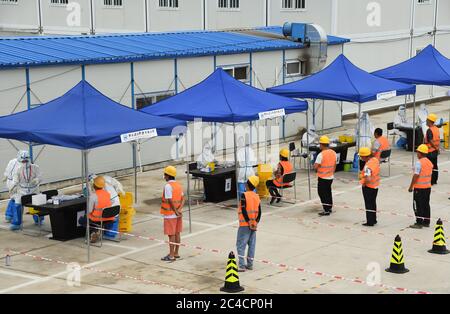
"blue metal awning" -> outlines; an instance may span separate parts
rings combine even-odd
[[[0,37],[0,68],[10,68],[52,65],[85,64],[117,63],[159,59],[191,57],[213,55],[220,55],[279,50],[298,49],[303,48],[300,43],[282,39],[276,39],[230,31],[192,31],[188,32],[119,34],[78,36],[52,36],[18,37]],[[330,38],[330,45],[338,42],[336,38]]]

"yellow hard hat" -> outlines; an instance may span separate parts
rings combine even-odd
[[[280,156],[285,157],[283,158],[288,158],[289,156],[289,150],[287,149],[282,149],[280,152]]]
[[[319,141],[320,144],[330,144],[330,140],[329,137],[325,136],[322,136]]]
[[[260,180],[258,176],[252,176],[248,178],[248,180],[255,188],[258,187]]]
[[[423,144],[421,145],[417,148],[417,152],[419,152],[423,154],[427,154],[429,153],[429,149],[427,145]]]
[[[436,122],[437,118],[437,115],[433,114],[429,114],[427,118],[429,120],[433,122]]]
[[[168,175],[172,177],[176,177],[177,173],[177,172],[176,168],[172,166],[169,166],[164,169],[164,174]]]
[[[371,155],[371,151],[370,148],[366,147],[361,147],[359,151],[359,156],[363,157],[367,157]]]
[[[106,183],[104,178],[103,176],[99,176],[94,179],[94,187],[98,187],[97,188],[101,189],[105,188]]]

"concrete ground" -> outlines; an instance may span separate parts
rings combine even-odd
[[[389,178],[383,176],[378,199],[378,225],[370,229],[360,225],[364,222],[363,201],[359,184],[351,181],[356,179],[356,173],[338,172],[334,185],[335,213],[329,217],[318,218],[320,207],[315,189],[312,194],[312,200],[308,201],[307,177],[304,170],[299,170],[297,182],[297,203],[269,207],[267,200],[263,200],[263,214],[257,235],[256,259],[253,271],[240,274],[240,282],[245,288],[245,293],[363,293],[378,294],[426,292],[437,293],[450,293],[450,285],[450,255],[436,255],[426,252],[432,245],[435,221],[439,218],[443,218],[446,231],[450,232],[448,221],[450,217],[449,185],[450,153],[444,150],[440,157],[440,183],[433,188],[431,203],[433,227],[416,231],[407,227],[413,223],[412,196],[407,190],[411,175],[411,153],[396,149],[393,154],[392,172]],[[167,245],[163,242],[162,220],[158,213],[161,192],[163,184],[161,170],[139,174],[139,189],[141,200],[136,206],[137,214],[134,219],[132,235],[127,235],[120,243],[105,242],[102,248],[91,247],[91,262],[87,263],[87,250],[83,238],[65,242],[51,241],[48,236],[31,237],[19,232],[9,232],[5,223],[0,224],[0,257],[11,255],[11,266],[6,266],[3,258],[0,265],[0,293],[217,293],[223,284],[228,253],[234,251],[238,224],[235,204],[231,201],[220,205],[195,203],[192,208],[192,233],[188,227],[188,216],[185,212],[185,230],[182,236],[181,259],[171,264],[159,260],[167,253]],[[389,265],[394,239],[397,234],[402,236],[406,267],[411,271],[401,275],[384,272]],[[376,126],[384,127],[393,117],[393,112],[373,115],[372,120]],[[429,106],[430,110],[447,117],[450,102]],[[333,131],[335,136],[353,128],[355,120],[347,120],[342,128]],[[127,190],[132,190],[132,177],[121,178]],[[31,217],[27,216],[25,229],[33,229]],[[77,284],[77,268],[81,266],[80,285]],[[387,165],[383,165],[382,173],[387,175]],[[286,197],[294,197],[290,190]],[[43,228],[50,228],[48,220]],[[2,202],[2,212],[6,204]]]

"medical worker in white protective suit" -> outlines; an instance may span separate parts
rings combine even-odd
[[[198,169],[202,169],[207,167],[209,163],[213,162],[215,161],[215,157],[213,151],[212,146],[210,142],[207,142],[204,147],[202,152],[197,159],[197,165]]]
[[[358,125],[356,126],[355,135],[357,136],[355,136],[357,143],[356,143],[358,147],[367,147],[371,147],[372,143],[372,138],[374,131],[374,127],[371,122],[368,113],[362,113],[359,121],[360,125],[360,135],[358,138]],[[361,141],[358,146],[358,142],[360,138],[360,142]]]
[[[305,147],[318,141],[319,137],[317,133],[314,125],[312,125],[309,129],[309,131],[304,133],[302,137],[302,146]],[[309,139],[309,143],[308,141]]]
[[[11,195],[11,190],[13,186],[13,180],[14,176],[20,165],[19,159],[20,157],[21,151],[19,151],[16,158],[10,160],[4,172],[4,177],[3,181],[6,182],[6,186],[8,190],[10,196],[10,200],[7,206],[5,213],[5,219],[7,223],[10,223],[12,219],[13,215],[13,210],[15,206],[15,202],[12,193]]]
[[[238,182],[240,186],[243,185],[243,191],[240,192],[245,192],[245,185],[249,177],[254,176],[255,174],[254,166],[258,165],[257,164],[257,159],[255,154],[249,143],[244,140],[244,137],[241,136],[238,141],[237,161],[238,171]]]
[[[125,190],[124,192],[123,186],[118,180],[112,177],[105,175],[101,176],[105,179],[105,190],[110,193],[112,207],[119,206],[120,206],[120,200],[119,195],[125,196]],[[93,183],[93,181],[97,176],[98,175],[92,174],[89,177],[90,182]]]
[[[429,113],[425,103],[422,103],[418,111],[417,115],[419,123],[419,124],[421,127],[424,135],[427,133],[428,127],[426,123]]]
[[[11,192],[15,201],[15,205],[10,230],[17,230],[21,228],[22,222],[22,215],[23,207],[21,201],[22,196],[33,194],[39,194],[40,184],[42,180],[41,172],[39,166],[31,163],[30,155],[28,151],[21,151],[19,158],[20,165],[14,175]],[[35,215],[33,217],[36,224],[42,224],[43,219]]]

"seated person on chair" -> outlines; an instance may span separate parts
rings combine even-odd
[[[94,192],[90,194],[89,199],[88,209],[89,215],[89,222],[92,227],[90,230],[90,237],[92,244],[98,241],[100,234],[103,230],[98,230],[100,224],[103,220],[103,223],[110,223],[114,222],[115,218],[114,217],[108,218],[103,218],[103,209],[111,207],[112,203],[111,204],[110,194],[105,189],[106,184],[105,179],[101,176],[99,176],[94,179],[93,186]],[[86,217],[80,218],[80,224],[84,226],[86,225]]]
[[[379,160],[380,162],[382,152],[385,151],[390,150],[390,146],[389,142],[387,138],[383,136],[383,132],[381,128],[377,128],[374,133],[375,141],[373,142],[372,149],[373,156]]]
[[[276,200],[278,204],[282,197],[277,188],[282,188],[291,186],[287,183],[283,183],[283,176],[287,174],[292,173],[294,169],[292,164],[288,161],[289,155],[289,149],[282,149],[280,152],[280,161],[276,170],[274,174],[275,179],[266,181],[266,185],[272,198],[270,202],[271,206]]]

